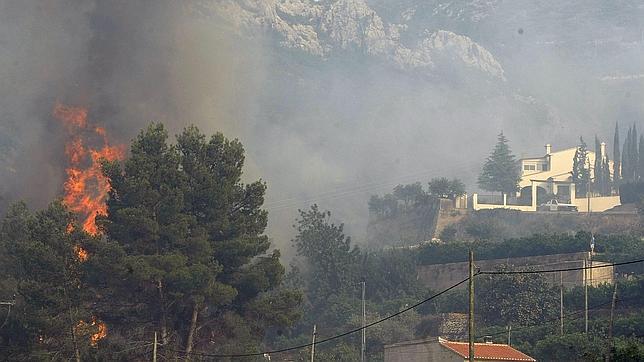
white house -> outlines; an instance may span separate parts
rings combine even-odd
[[[577,195],[572,176],[573,160],[578,147],[569,148],[553,152],[551,145],[547,144],[545,148],[545,155],[520,159],[521,175],[517,197],[517,201],[508,203],[507,197],[500,204],[486,204],[478,203],[478,195],[474,194],[472,202],[474,209],[508,208],[526,211],[536,211],[538,204],[547,201],[550,194],[559,201],[577,205],[579,211],[588,211],[588,202],[587,195]],[[590,196],[591,211],[603,211],[619,205],[619,196],[596,197]],[[587,155],[587,168],[590,168],[590,176],[594,179],[594,164],[596,156],[595,152],[588,150]],[[606,159],[606,145],[602,141],[600,152],[602,158]],[[609,170],[613,169],[613,162],[609,160]]]

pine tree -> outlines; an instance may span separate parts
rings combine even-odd
[[[15,302],[10,314],[3,315],[0,324],[1,360],[92,360],[91,335],[97,333],[96,326],[91,326],[93,294],[84,281],[84,260],[78,256],[78,248],[85,248],[91,237],[80,229],[73,216],[60,202],[54,202],[46,209],[32,214],[23,203],[15,204],[10,208],[0,226],[0,272],[1,277],[0,295],[4,301],[9,299],[7,294],[14,294]]]
[[[194,127],[187,128],[177,137],[177,144],[169,144],[166,130],[160,123],[142,131],[131,146],[131,156],[123,163],[106,163],[104,168],[111,185],[107,216],[98,221],[108,240],[90,260],[98,264],[101,259],[111,261],[101,265],[105,271],[92,276],[98,283],[108,286],[98,301],[121,299],[130,304],[117,314],[113,308],[104,312],[114,320],[111,335],[122,335],[127,339],[146,340],[145,330],[158,330],[166,357],[180,350],[188,356],[195,345],[213,351],[256,348],[268,326],[285,327],[294,321],[300,299],[299,293],[277,289],[286,273],[277,250],[270,252],[270,241],[264,233],[268,214],[262,207],[266,186],[261,180],[246,184],[241,182],[244,152],[240,141],[227,139],[221,134],[215,134],[209,140]],[[145,327],[138,332],[133,326]]]
[[[616,189],[618,188],[618,184],[621,179],[621,170],[620,141],[618,123],[616,122],[614,137],[613,150],[613,157],[614,161],[613,168],[613,176],[614,188]]]
[[[498,135],[498,141],[493,151],[487,159],[484,165],[481,173],[478,178],[478,185],[483,189],[489,191],[497,191],[503,194],[516,192],[518,186],[518,182],[520,178],[520,171],[517,162],[508,145],[508,141],[502,132]]]
[[[588,153],[586,144],[582,137],[580,137],[580,143],[575,153],[573,160],[572,179],[575,184],[577,193],[579,195],[585,195],[588,191],[588,185],[590,178],[590,173],[588,168],[586,164],[588,157],[587,153]]]

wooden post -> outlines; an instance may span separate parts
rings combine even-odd
[[[564,295],[563,276],[563,272],[560,272],[560,335],[563,336],[564,334]]]
[[[313,362],[314,362],[315,346],[316,334],[316,325],[313,326],[312,342],[311,353],[311,357],[310,361]]]
[[[365,361],[366,345],[366,328],[365,330],[366,322],[366,311],[365,296],[366,282],[363,281],[362,284],[362,330],[361,357],[361,361],[363,362]]]
[[[608,336],[609,342],[609,350],[607,356],[607,361],[611,362],[612,353],[614,346],[613,329],[614,315],[614,311],[616,302],[617,290],[617,282],[615,281],[614,289],[612,298],[610,316],[610,320]]]
[[[584,309],[585,328],[584,330],[587,338],[588,332],[588,278],[587,273],[588,275],[588,271],[587,266],[588,268],[587,258],[584,258],[584,274],[583,272],[584,278]]]
[[[469,305],[468,330],[469,352],[469,361],[472,362],[474,361],[474,322],[474,259],[473,252],[470,248],[469,255]]]
[[[153,352],[153,362],[156,362],[157,360],[157,333],[155,330],[154,335]]]

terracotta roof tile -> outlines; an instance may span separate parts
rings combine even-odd
[[[524,361],[536,361],[535,359],[517,350],[506,344],[475,343],[474,348],[474,353],[475,359],[488,360]],[[440,340],[441,345],[455,352],[465,359],[469,358],[469,345],[465,342],[455,342],[444,340]]]

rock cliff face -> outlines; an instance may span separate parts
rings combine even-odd
[[[214,10],[222,17],[231,20],[239,29],[250,33],[267,30],[275,32],[279,36],[281,45],[287,48],[299,49],[306,53],[322,57],[330,57],[340,51],[353,51],[380,58],[389,62],[400,69],[411,70],[419,69],[428,72],[436,71],[438,58],[443,60],[474,69],[494,78],[504,79],[503,68],[490,52],[466,36],[443,30],[427,32],[414,44],[407,46],[401,40],[401,35],[408,27],[404,24],[387,23],[363,0],[312,1],[308,0],[223,0],[218,3]]]

